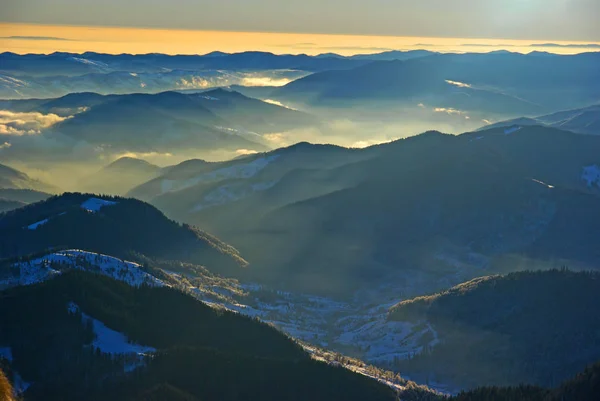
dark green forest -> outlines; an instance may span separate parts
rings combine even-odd
[[[545,386],[555,386],[572,376],[600,358],[600,316],[596,309],[600,301],[600,274],[596,272],[575,272],[564,269],[547,271],[511,273],[505,276],[493,276],[473,280],[455,287],[445,292],[404,301],[392,308],[389,317],[393,320],[430,322],[438,334],[441,342],[408,360],[397,362],[395,368],[410,375],[414,379],[445,381],[466,388],[473,387],[480,383],[495,385],[516,385],[523,383]]]
[[[207,266],[217,271],[230,272],[240,269],[246,263],[235,249],[214,237],[192,226],[180,224],[166,218],[163,213],[152,206],[138,200],[104,196],[100,198],[116,202],[115,205],[101,208],[98,212],[92,213],[81,208],[81,204],[91,197],[99,197],[91,194],[67,193],[0,215],[0,258],[22,256],[52,248],[74,248],[97,252],[131,260],[138,260],[140,255],[159,260],[179,260]],[[39,226],[34,230],[29,230],[25,227],[48,218],[48,223]]]
[[[86,272],[72,271],[46,282],[30,286],[13,288],[0,293],[0,344],[11,347],[14,360],[8,369],[18,372],[27,381],[33,383],[25,394],[26,401],[79,400],[152,400],[165,394],[175,394],[175,399],[206,400],[365,400],[395,400],[395,391],[374,380],[338,367],[311,360],[298,344],[269,325],[231,312],[215,310],[181,292],[168,288],[134,288],[106,277]],[[143,357],[143,366],[126,373],[134,357],[101,353],[89,345],[94,340],[94,332],[89,320],[82,320],[82,312],[102,322],[108,327],[125,334],[130,341],[157,349],[156,354]],[[77,303],[81,312],[69,312],[69,302]]]

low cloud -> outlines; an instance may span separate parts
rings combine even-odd
[[[7,142],[2,143],[4,144],[0,144],[0,150],[5,149],[7,149],[11,147],[12,146],[11,143]]]
[[[37,112],[14,112],[6,110],[0,110],[0,135],[10,135],[14,136],[33,135],[40,134],[42,130],[50,127],[55,124],[65,120],[71,117],[62,117],[55,114],[44,114]]]
[[[293,80],[288,78],[280,77],[268,77],[264,76],[262,77],[251,77],[243,78],[240,84],[244,86],[283,86],[287,84]]]
[[[438,108],[434,108],[434,110],[435,112],[444,113],[451,115],[465,115],[465,112],[453,108],[449,108],[437,107]]]
[[[255,150],[247,149],[238,149],[235,151],[236,155],[242,156],[243,155],[249,155],[259,153]]]
[[[384,143],[388,143],[392,141],[393,140],[363,140],[355,142],[349,146],[352,148],[365,148],[370,146],[377,145]]]
[[[267,103],[268,103],[282,107],[292,110],[298,110],[284,104],[279,101],[271,99],[264,99],[263,101]]]
[[[173,157],[173,153],[145,152],[126,152],[116,155],[116,159],[118,159],[124,157],[134,158],[138,159],[159,158],[168,158]]]

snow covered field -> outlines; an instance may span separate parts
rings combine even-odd
[[[154,286],[165,286],[163,281],[142,270],[140,264],[124,261],[120,259],[106,255],[78,250],[67,250],[48,254],[39,258],[15,264],[13,267],[18,270],[18,276],[0,281],[0,288],[18,285],[28,285],[37,283],[48,279],[55,275],[61,274],[61,269],[75,269],[96,272],[125,282],[133,286],[149,285]]]

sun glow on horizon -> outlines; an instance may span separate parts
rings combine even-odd
[[[88,51],[117,54],[122,53],[140,54],[151,53],[180,54],[205,54],[213,51],[238,52],[253,50],[271,52],[277,54],[302,54],[315,55],[325,53],[336,53],[342,55],[377,53],[393,50],[409,50],[424,49],[442,52],[487,52],[497,50],[505,50],[526,53],[536,50],[565,54],[570,54],[588,51],[600,50],[600,42],[582,42],[482,39],[344,35],[253,32],[209,31],[137,28],[0,23],[0,49],[20,54],[64,52],[81,53]]]

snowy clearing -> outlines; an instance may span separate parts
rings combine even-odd
[[[219,181],[227,179],[240,178],[246,179],[254,176],[263,169],[279,158],[279,155],[269,155],[271,156],[257,158],[251,162],[243,164],[237,164],[205,173],[189,179],[181,180],[163,179],[161,183],[161,193],[180,190],[202,183]]]
[[[109,328],[102,322],[82,312],[77,304],[70,302],[68,303],[67,308],[70,313],[74,313],[81,312],[83,322],[84,321],[91,321],[93,326],[94,333],[96,337],[92,343],[93,347],[98,348],[101,352],[111,354],[136,354],[141,355],[156,352],[156,348],[135,344],[130,342],[125,335]]]
[[[50,220],[47,218],[32,224],[28,226],[27,225],[27,229],[31,230],[35,230],[40,226],[41,226],[45,224]]]
[[[11,361],[13,360],[12,351],[10,347],[0,347],[0,358],[3,358],[9,361]]]
[[[547,184],[544,182],[536,179],[532,179],[532,181],[547,187],[548,188],[553,189],[554,187],[554,186]]]
[[[83,209],[93,213],[97,212],[103,207],[108,206],[112,206],[117,204],[117,202],[109,201],[97,198],[89,198],[89,199],[82,203],[81,206]]]
[[[4,284],[9,286],[34,284],[48,279],[62,272],[52,267],[61,267],[96,272],[127,283],[132,286],[150,285],[151,286],[165,286],[166,284],[161,280],[146,272],[141,269],[139,264],[122,260],[114,257],[95,253],[78,250],[67,250],[49,254],[42,257],[28,261],[18,263],[12,266],[19,269],[19,277],[0,282],[0,285]]]
[[[592,187],[594,184],[600,188],[600,166],[596,165],[590,165],[583,168],[582,178],[586,183],[588,187]]]
[[[505,135],[509,135],[514,133],[518,131],[523,127],[520,126],[515,126],[504,129],[504,133]]]

